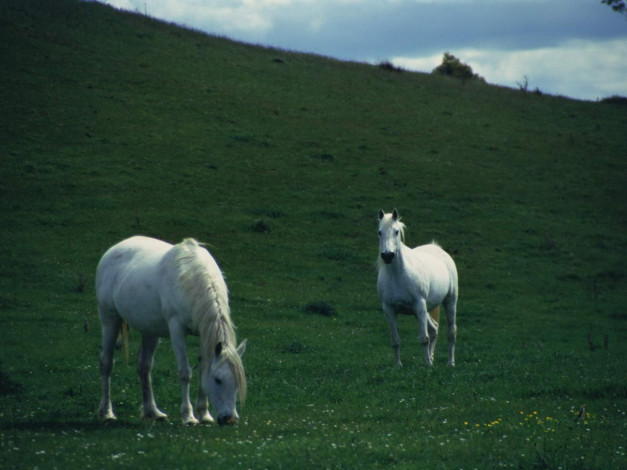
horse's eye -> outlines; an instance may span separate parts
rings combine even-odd
[[[397,230],[395,230],[395,236],[398,236],[399,235],[399,231]]]
[[[382,232],[381,231],[378,232],[379,236],[380,238],[382,234]]]
[[[222,380],[218,378],[216,378],[214,379],[216,384],[219,385],[223,384],[222,383]]]

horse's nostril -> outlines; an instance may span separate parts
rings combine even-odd
[[[227,425],[233,425],[237,424],[238,420],[238,417],[234,416],[224,416],[218,418],[218,423],[220,426]]]
[[[389,264],[393,261],[394,257],[395,256],[393,252],[385,252],[381,253],[381,255],[382,260],[387,264]]]

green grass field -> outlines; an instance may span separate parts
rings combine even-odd
[[[0,466],[4,468],[357,468],[510,468],[617,469],[627,467],[627,352],[626,205],[627,108],[620,101],[591,103],[433,76],[236,43],[90,3],[67,0],[3,0],[0,5]],[[176,242],[189,235],[207,243],[226,275],[239,340],[249,339],[244,359],[250,390],[237,427],[182,426],[179,417],[180,392],[174,358],[166,339],[158,349],[153,377],[157,402],[171,420],[154,423],[139,418],[140,390],[134,364],[118,353],[112,381],[116,424],[98,421],[100,331],[93,285],[96,263],[109,246],[136,233]],[[456,368],[446,368],[446,334],[441,334],[433,369],[424,367],[414,319],[400,318],[403,369],[394,369],[388,330],[376,295],[377,211],[397,207],[407,226],[407,243],[412,246],[436,239],[456,260],[460,277]],[[325,302],[338,314],[329,317],[305,312],[311,302]],[[131,332],[131,352],[137,350],[139,334]],[[199,340],[188,338],[191,358]]]

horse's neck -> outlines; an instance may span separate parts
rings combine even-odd
[[[382,264],[383,269],[386,271],[389,276],[401,276],[405,274],[407,268],[406,264],[407,260],[410,255],[411,249],[401,242],[400,248],[395,254],[395,260],[390,264]]]
[[[396,254],[397,260],[392,264],[396,269],[404,271],[406,268],[406,264],[408,259],[410,255],[411,249],[403,243],[401,241],[400,247]]]

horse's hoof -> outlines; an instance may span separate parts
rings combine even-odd
[[[186,419],[183,419],[183,424],[189,426],[195,426],[199,424],[199,421],[194,417],[190,417]]]
[[[214,424],[215,422],[215,421],[211,415],[209,414],[206,415],[201,417],[200,422],[202,424]]]
[[[144,413],[142,417],[142,418],[146,420],[163,421],[167,421],[168,419],[168,415],[164,413],[157,410],[156,412]]]

